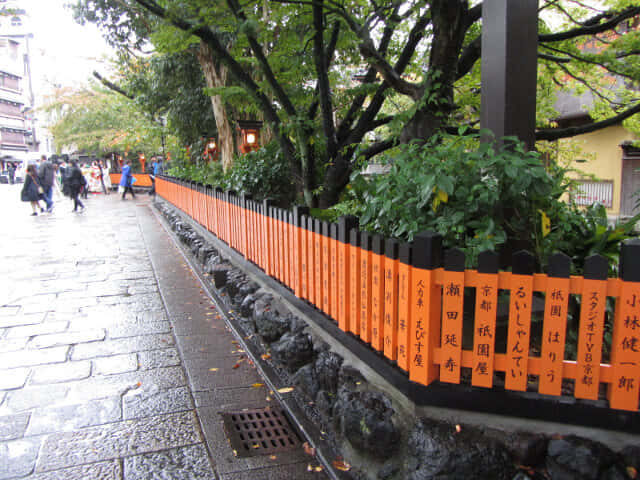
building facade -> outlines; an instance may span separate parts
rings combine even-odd
[[[34,103],[34,97],[31,74],[31,62],[29,48],[29,41],[32,36],[28,29],[26,11],[20,7],[20,2],[16,0],[12,1],[0,0],[0,67],[0,166],[3,167],[8,161],[24,161],[36,157],[38,150],[38,141],[35,130],[33,109]]]

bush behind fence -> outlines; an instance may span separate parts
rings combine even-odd
[[[313,219],[305,207],[296,207],[291,211],[273,207],[268,200],[258,203],[245,196],[170,177],[157,178],[157,194],[169,201],[264,271],[336,321],[341,330],[352,333],[408,373],[410,380],[427,386],[436,381],[490,388],[497,387],[515,391],[532,391],[551,396],[569,395],[586,400],[607,400],[611,408],[636,412],[638,408],[640,372],[640,240],[634,239],[622,245],[618,278],[607,278],[608,261],[597,254],[585,260],[584,276],[570,276],[570,258],[560,253],[550,257],[548,274],[534,274],[534,259],[527,251],[514,254],[511,272],[498,271],[498,257],[493,251],[479,254],[477,269],[465,269],[465,255],[457,249],[443,251],[441,235],[429,232],[418,234],[410,244],[359,231],[356,217],[342,217],[337,224]]]

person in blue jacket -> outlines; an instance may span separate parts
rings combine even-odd
[[[132,188],[132,182],[131,165],[130,167],[131,161],[127,159],[126,163],[122,169],[122,173],[119,185],[123,187],[122,200],[125,200],[125,196],[127,192],[131,193],[132,198],[136,198]]]

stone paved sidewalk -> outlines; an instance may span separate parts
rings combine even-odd
[[[0,231],[0,479],[178,479],[285,479],[326,478],[323,473],[308,472],[308,464],[318,465],[300,449],[249,458],[236,457],[226,437],[219,412],[264,407],[274,403],[256,371],[244,357],[234,337],[150,208],[149,197],[140,195],[134,200],[121,201],[117,195],[90,197],[85,214],[73,214],[68,199],[60,199],[53,214],[31,217],[29,205],[19,202],[19,186],[0,185],[3,227]]]

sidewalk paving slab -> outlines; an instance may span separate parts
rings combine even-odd
[[[51,215],[31,217],[19,200],[19,188],[1,186],[0,199],[7,207],[13,228],[0,231],[0,345],[0,480],[26,479],[33,480],[130,480],[161,478],[192,480],[273,479],[324,479],[327,474],[308,470],[308,464],[319,464],[300,449],[246,459],[235,456],[224,431],[221,412],[278,405],[267,388],[178,249],[151,209],[148,196],[124,203],[115,195],[90,197],[83,215],[69,213],[63,204]],[[30,255],[14,255],[27,250]]]

